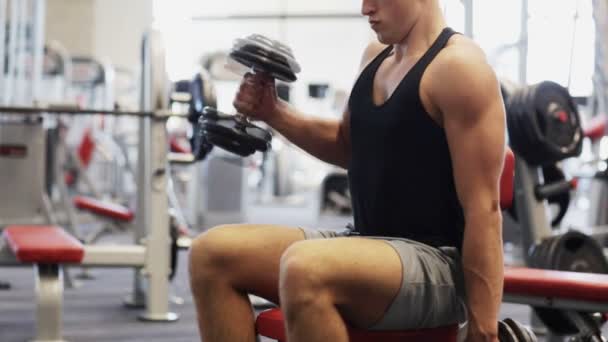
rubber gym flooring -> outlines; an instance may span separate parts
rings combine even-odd
[[[180,320],[172,323],[148,323],[138,321],[139,310],[131,310],[122,306],[122,298],[130,289],[132,278],[132,270],[124,269],[92,269],[96,279],[84,281],[79,288],[65,289],[64,316],[64,336],[66,340],[74,342],[85,341],[97,342],[110,341],[160,341],[189,342],[198,341],[194,307],[190,295],[187,274],[187,254],[183,251],[180,256],[178,272],[171,288],[173,294],[184,299],[184,305],[173,305],[171,309],[180,314]],[[0,280],[11,282],[12,290],[0,291],[0,342],[23,342],[33,337],[35,331],[34,280],[32,268],[0,268]],[[350,219],[326,215],[318,218],[313,207],[276,205],[272,206],[264,205],[249,211],[247,222],[269,222],[283,224],[314,226],[329,228],[342,228]],[[527,324],[529,320],[529,309],[523,305],[502,304],[501,317],[511,317]],[[129,237],[112,236],[112,240],[123,240]],[[76,274],[81,270],[73,269],[71,273]]]

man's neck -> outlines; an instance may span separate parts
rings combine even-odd
[[[441,32],[447,25],[437,1],[428,1],[424,3],[425,8],[422,7],[421,14],[401,43],[394,44],[393,49],[396,61],[412,56],[418,56],[425,53],[435,41]]]

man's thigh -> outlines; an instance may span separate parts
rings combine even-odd
[[[215,264],[226,279],[236,288],[242,291],[262,297],[275,303],[279,303],[278,292],[279,267],[281,256],[290,245],[305,238],[302,230],[292,227],[272,225],[239,224],[216,227],[205,232],[202,237],[203,244],[197,248],[192,248],[198,253],[206,253],[214,256]],[[190,268],[195,268],[199,265],[193,264]]]
[[[441,250],[412,241],[399,239],[346,237],[328,238],[317,233],[311,234],[305,231],[307,240],[298,243],[302,252],[312,256],[311,269],[321,272],[335,299],[335,304],[346,321],[355,327],[379,330],[395,330],[424,327],[431,327],[454,323],[464,320],[463,294],[457,252],[446,253]]]

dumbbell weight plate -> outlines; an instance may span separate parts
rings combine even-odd
[[[205,133],[208,139],[213,145],[223,149],[229,152],[234,153],[242,157],[246,157],[256,152],[254,147],[245,144],[241,141],[227,137],[224,135],[206,131]]]
[[[517,338],[515,334],[509,326],[504,322],[499,320],[498,325],[498,329],[499,341],[502,342],[518,342]]]
[[[292,59],[295,63],[295,58],[292,51],[290,47],[276,40],[273,40],[264,36],[257,34],[252,34],[246,38],[249,42],[254,42],[262,46],[264,46],[283,55],[289,59]]]
[[[545,138],[552,143],[552,145],[562,153],[573,153],[577,148],[582,137],[582,131],[578,115],[569,95],[568,91],[564,88],[552,82],[543,82],[538,85],[534,99],[533,105],[538,113],[542,113],[543,122]],[[566,113],[566,117],[562,118],[557,115],[560,111]],[[560,120],[565,118],[565,121]]]
[[[283,56],[259,47],[255,45],[251,44],[246,44],[237,49],[233,49],[232,51],[238,51],[251,53],[259,56],[267,58],[291,70],[292,70],[286,58],[283,57]]]
[[[604,274],[608,273],[608,263],[603,253],[603,247],[595,240],[591,237],[575,230],[571,230],[555,240],[554,247],[551,252],[550,257],[553,269],[580,272],[600,273]]]
[[[538,268],[553,269],[567,271],[599,273],[608,273],[608,264],[604,256],[602,247],[592,238],[582,233],[573,230],[561,235],[543,241],[545,251],[539,255],[540,259],[544,263]],[[586,315],[586,314],[573,312],[567,313],[561,310],[545,308],[533,308],[538,316],[553,333],[560,335],[568,335],[575,334],[579,332],[578,328],[570,315],[573,314]]]
[[[240,122],[236,116],[222,113],[211,107],[204,107],[203,114],[199,120],[199,125],[204,134],[211,143],[230,151],[235,150],[235,153],[242,155],[246,153],[251,154],[256,151],[265,151],[270,147],[270,143],[272,136],[269,132],[248,122]]]
[[[528,341],[533,342],[538,342],[538,339],[536,335],[529,327],[525,326],[522,326],[523,330],[527,336],[528,337]]]
[[[193,126],[194,130],[194,134],[192,136],[191,141],[192,153],[196,161],[201,161],[205,159],[213,149],[213,145],[209,142],[203,130],[199,128],[199,124],[195,123]]]
[[[258,42],[247,39],[236,39],[233,46],[232,50],[235,51],[242,50],[249,51],[254,53],[258,53],[258,51],[261,51],[263,55],[279,62],[288,66],[294,73],[298,73],[301,71],[301,67],[291,54],[286,54],[280,50],[273,47],[269,47],[265,44],[261,44]]]
[[[273,77],[286,82],[292,82],[298,79],[296,75],[287,67],[268,58],[244,51],[234,50],[228,55],[234,60],[239,63],[251,68],[263,71],[269,73]]]
[[[515,321],[509,318],[506,318],[506,319],[502,321],[509,326],[517,338],[517,342],[533,342],[530,335],[525,331],[525,327],[518,322]]]
[[[264,45],[257,42],[246,39],[237,39],[234,43],[232,50],[241,50],[245,46],[252,46],[265,52],[265,54],[272,54],[278,57],[281,61],[285,61],[288,65],[293,66],[294,70],[300,71],[300,67],[293,57],[282,52],[282,51],[275,48]]]
[[[240,143],[246,145],[251,146],[256,150],[264,152],[268,149],[270,141],[272,137],[267,131],[252,124],[247,124],[244,126],[236,122],[234,118],[230,118],[228,119],[211,120],[207,119],[202,121],[202,126],[204,131],[224,136],[228,138],[236,140]]]
[[[277,40],[274,40],[262,35],[258,34],[252,34],[246,38],[249,40],[254,41],[267,46],[278,49],[289,55],[293,56],[292,53],[291,49],[286,45]]]

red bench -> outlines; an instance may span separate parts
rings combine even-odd
[[[42,226],[14,225],[6,227],[3,231],[4,238],[17,260],[23,263],[33,263],[37,272],[37,283],[36,287],[37,307],[36,321],[38,326],[35,341],[59,342],[63,341],[61,332],[62,324],[63,279],[60,266],[67,263],[72,264],[82,262],[84,255],[84,246],[76,239],[65,232],[62,228],[54,226]]]
[[[504,276],[504,301],[514,303],[563,309],[572,309],[593,312],[608,312],[608,275],[570,272],[525,268],[506,268]],[[426,329],[407,331],[398,331],[378,332],[349,329],[350,340],[360,342],[382,341],[387,342],[456,341],[457,335],[457,326],[448,326],[432,329]],[[277,309],[271,309],[260,314],[256,321],[256,330],[260,335],[282,341],[286,341],[282,313]]]
[[[505,270],[504,293],[504,301],[537,306],[556,307],[566,309],[575,309],[586,308],[580,311],[601,312],[608,312],[608,274],[596,274],[525,268],[509,268]]]
[[[407,331],[384,331],[382,332],[368,331],[349,328],[349,341],[354,342],[370,342],[374,341],[391,342],[416,341],[425,342],[430,341],[457,342],[458,328],[457,324],[433,329],[423,329]],[[278,309],[271,309],[261,313],[256,320],[256,331],[260,335],[280,341],[287,341],[283,320],[282,312]]]
[[[76,239],[67,233],[61,228],[54,226],[9,226],[4,229],[3,234],[6,241],[18,260],[25,263],[81,263],[84,253],[83,245]]]
[[[96,215],[105,217],[110,219],[127,223],[132,221],[135,216],[133,211],[128,208],[115,203],[101,201],[94,198],[82,196],[74,196],[73,201],[74,205],[79,209],[88,211]]]

